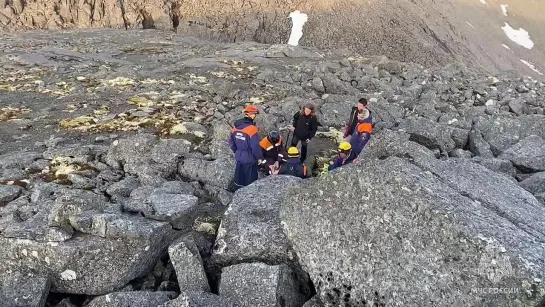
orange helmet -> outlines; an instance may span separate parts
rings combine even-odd
[[[252,105],[245,107],[243,111],[245,115],[246,114],[259,114],[259,111],[257,107]]]

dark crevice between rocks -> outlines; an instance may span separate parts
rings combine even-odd
[[[143,9],[140,9],[140,13],[142,18],[142,28],[145,29],[156,29],[153,18],[152,17],[150,13]]]
[[[180,20],[179,11],[180,7],[178,3],[173,2],[171,5],[171,19],[172,25],[174,32],[177,32],[180,22]]]
[[[49,292],[45,305],[47,307],[54,307],[62,301],[66,299],[67,300],[75,306],[77,307],[81,307],[85,305],[91,300],[95,297],[93,296],[82,295],[70,294],[65,294]]]

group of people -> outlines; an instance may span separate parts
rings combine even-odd
[[[311,176],[304,162],[307,157],[308,145],[315,136],[319,125],[314,104],[307,104],[294,114],[290,131],[293,135],[289,148],[286,147],[287,143],[276,130],[271,131],[261,140],[254,120],[259,113],[258,107],[251,105],[243,109],[244,118],[235,121],[229,141],[230,148],[235,154],[236,166],[234,179],[235,189],[251,184],[258,179],[260,169],[264,171],[266,175],[275,174],[290,175],[302,178],[307,178]],[[373,127],[371,112],[367,108],[367,102],[366,98],[361,98],[356,106],[352,108],[349,121],[347,122],[344,134],[344,140],[338,146],[338,155],[333,164],[329,165],[325,171],[330,171],[355,161],[370,139]],[[296,147],[301,143],[301,151]]]

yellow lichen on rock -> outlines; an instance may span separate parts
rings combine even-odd
[[[69,119],[62,119],[59,123],[60,127],[64,129],[76,129],[76,127],[79,131],[81,127],[87,127],[91,125],[95,124],[96,120],[94,117],[88,116],[82,116],[78,117]]]
[[[157,105],[157,102],[154,101],[143,97],[136,96],[129,99],[128,103],[131,104],[135,105],[139,107],[149,107],[155,105]]]
[[[19,108],[5,107],[0,109],[0,122],[5,121],[17,119],[20,115],[27,114],[31,112],[31,110],[27,108]]]
[[[50,173],[51,173],[56,177],[69,174],[79,170],[80,168],[79,166],[71,163],[71,159],[67,157],[57,157],[52,160],[50,168]]]

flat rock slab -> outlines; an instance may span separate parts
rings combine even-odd
[[[0,269],[4,270],[16,266],[26,266],[35,268],[42,273],[50,275],[52,280],[52,291],[63,293],[98,295],[106,294],[119,289],[124,286],[130,281],[146,273],[153,268],[160,257],[164,255],[167,247],[175,238],[177,234],[168,223],[153,221],[140,217],[127,217],[110,221],[106,238],[80,233],[69,240],[64,242],[39,242],[32,240],[5,238],[0,238]]]
[[[545,249],[543,227],[545,208],[529,193],[523,190],[506,177],[471,162],[440,161],[417,154],[413,162],[404,158],[393,157],[368,160],[358,165],[349,165],[320,178],[303,182],[297,191],[286,198],[282,205],[281,217],[285,231],[305,270],[310,274],[320,299],[327,306],[340,306],[345,302],[355,306],[372,305],[401,306],[511,306],[521,302],[523,306],[534,306],[541,300],[545,267],[543,256]],[[515,293],[487,293],[488,288],[521,289]]]
[[[545,142],[540,136],[532,135],[523,139],[519,142],[503,152],[499,157],[499,158],[512,161],[516,166],[525,170],[534,172],[545,171]]]
[[[165,292],[157,291],[159,292],[141,291],[130,291],[126,292],[116,292],[94,298],[86,307],[130,307],[134,306],[143,307],[156,307],[176,297],[178,295],[174,292]]]
[[[204,269],[202,260],[198,249],[190,233],[189,234],[179,239],[170,246],[168,250],[171,262],[176,272],[179,287],[181,291],[210,292],[210,287]]]
[[[31,271],[27,269],[10,268],[0,272],[0,306],[13,307],[45,307],[47,296],[48,296],[51,284],[50,280],[48,276]]]
[[[280,203],[291,190],[297,188],[302,179],[291,176],[280,176],[270,176],[241,189],[237,190],[221,222],[213,252],[213,259],[223,266],[244,262],[259,261],[266,263],[280,264],[290,261],[293,257],[287,239],[282,231],[279,216]]]
[[[227,267],[223,269],[219,293],[223,298],[237,306],[244,307],[272,307],[279,306],[294,307],[301,306],[305,301],[304,294],[299,293],[299,289],[298,284],[291,269],[286,264],[271,266],[261,263],[246,263]]]
[[[224,189],[229,189],[229,186],[234,177],[235,163],[233,156],[223,156],[213,161],[208,161],[195,158],[187,158],[180,163],[178,167],[178,173],[182,176],[196,181],[200,181],[211,185],[220,187]]]

